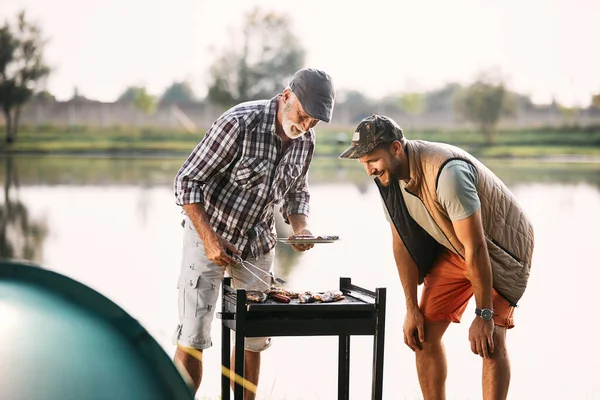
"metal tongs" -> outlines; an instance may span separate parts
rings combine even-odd
[[[255,277],[267,286],[267,288],[271,288],[272,285],[266,282],[249,268],[247,267],[249,266],[260,272],[265,272],[264,270],[246,260],[242,259],[239,255],[233,253],[232,257],[237,263],[243,267]],[[280,278],[274,276],[273,272],[268,272],[272,280],[278,283],[283,284],[287,283],[286,281]]]

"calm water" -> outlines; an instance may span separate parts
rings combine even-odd
[[[170,356],[175,351],[170,339],[177,322],[176,287],[181,251],[181,217],[171,189],[172,178],[183,160],[24,157],[0,160],[0,176],[5,190],[0,197],[0,210],[5,216],[10,202],[9,220],[1,219],[0,256],[31,259],[86,284],[113,300],[141,322]],[[596,309],[600,265],[597,254],[600,220],[600,164],[527,162],[495,162],[486,163],[507,183],[533,221],[536,232],[536,246],[530,285],[516,312],[516,327],[507,334],[513,374],[510,399],[600,399],[600,344],[596,337],[600,324]],[[392,255],[390,229],[384,218],[376,187],[355,162],[336,160],[316,160],[311,170],[312,220],[313,233],[336,234],[342,238],[338,243],[318,245],[309,252],[298,255],[284,245],[278,245],[275,270],[293,289],[337,289],[340,276],[351,277],[354,283],[369,289],[388,287],[384,388],[385,399],[421,399],[412,353],[402,342],[404,299]],[[327,337],[301,338],[276,338],[273,347],[264,353],[259,399],[337,399],[337,338]],[[471,353],[467,336],[474,305],[470,305],[461,324],[452,324],[445,337],[449,368],[447,388],[449,399],[480,399],[480,358]],[[351,399],[370,399],[372,338],[352,337]],[[205,352],[205,376],[198,398],[218,399],[220,391],[220,325],[213,324],[213,348]]]

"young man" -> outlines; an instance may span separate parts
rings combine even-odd
[[[184,241],[179,288],[179,322],[174,339],[178,346],[174,359],[189,373],[197,392],[202,379],[202,362],[189,348],[202,351],[212,345],[210,331],[221,282],[227,268],[235,286],[250,289],[267,289],[271,282],[270,270],[273,264],[276,235],[274,221],[274,206],[280,204],[280,212],[295,234],[308,234],[309,196],[307,177],[315,146],[315,134],[313,129],[319,121],[329,122],[334,108],[335,93],[331,77],[323,71],[307,68],[298,71],[282,93],[269,100],[245,102],[228,110],[214,123],[177,173],[174,184],[176,201],[184,210]],[[271,338],[247,338],[245,345],[245,379],[258,385],[261,352],[271,344]],[[313,245],[294,245],[295,251],[309,250]],[[237,262],[240,258],[254,264],[258,270]],[[255,393],[245,390],[245,399],[254,399]]]
[[[506,344],[506,330],[513,327],[514,307],[524,293],[530,272],[534,240],[532,225],[507,187],[484,165],[468,153],[451,145],[406,139],[401,129],[392,119],[377,114],[362,120],[357,127],[350,147],[341,154],[340,158],[358,159],[371,177],[375,176],[392,230],[394,256],[406,299],[407,310],[404,327],[404,341],[416,354],[416,362],[420,385],[425,399],[445,399],[446,362],[442,338],[450,322],[459,322],[470,298],[475,295],[476,311],[469,332],[471,351],[483,357],[483,399],[506,399],[510,378],[510,367]],[[417,301],[417,285],[425,283],[419,305]]]

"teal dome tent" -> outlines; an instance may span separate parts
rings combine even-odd
[[[88,287],[63,275],[26,263],[0,260],[0,400],[69,400],[74,399],[97,400],[166,400],[193,399],[191,392],[168,355],[143,327],[132,317],[110,300]]]

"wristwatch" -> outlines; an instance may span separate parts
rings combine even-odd
[[[492,320],[494,314],[493,310],[486,308],[481,308],[483,309],[477,308],[476,307],[475,312],[476,315],[481,317],[484,321],[488,321]]]

